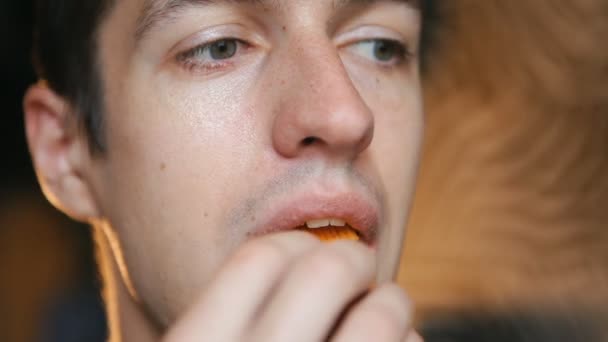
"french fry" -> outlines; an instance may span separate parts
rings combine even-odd
[[[338,240],[352,240],[356,241],[360,240],[358,234],[352,229],[348,227],[342,227],[328,226],[330,227],[317,228],[313,229],[305,228],[300,229],[314,235],[322,241],[327,242]]]

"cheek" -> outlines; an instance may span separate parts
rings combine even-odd
[[[419,163],[424,126],[424,121],[420,90],[418,86],[406,86],[401,88],[399,96],[390,97],[384,96],[376,103],[375,130],[374,141],[371,148],[374,155],[377,160],[381,175],[387,189],[402,189],[402,191],[390,191],[388,196],[395,196],[392,200],[393,204],[402,209],[409,207]]]
[[[141,89],[136,93],[122,96],[123,102],[118,104],[112,113],[121,113],[113,116],[109,126],[112,159],[121,169],[115,173],[133,174],[138,171],[136,182],[141,178],[159,177],[165,180],[170,180],[172,188],[187,184],[191,186],[204,185],[205,180],[213,180],[215,187],[207,187],[203,193],[216,199],[213,189],[220,187],[218,183],[236,173],[249,162],[247,158],[256,143],[250,138],[253,134],[252,116],[244,103],[243,92],[238,90],[239,84],[222,83],[221,87],[231,87],[231,92],[214,86],[213,82],[208,82],[203,85],[179,83],[160,77],[152,81],[149,87],[133,84],[129,89]],[[164,184],[155,184],[151,189],[155,189]]]
[[[126,83],[122,95],[109,99],[107,127],[108,153],[100,189],[104,210],[112,227],[118,234],[127,264],[137,291],[156,307],[164,307],[170,303],[159,303],[162,298],[173,298],[176,305],[195,295],[188,291],[203,283],[232,246],[234,237],[224,232],[226,214],[248,189],[250,177],[243,177],[251,168],[256,159],[253,119],[237,82],[233,85],[232,91],[211,90],[205,86],[168,84],[161,80],[148,87]],[[180,310],[172,307],[169,312]]]
[[[383,181],[385,189],[404,189],[400,191],[388,191],[389,205],[393,211],[401,211],[410,205],[416,174],[418,168],[424,125],[421,89],[418,69],[413,61],[405,70],[388,73],[379,73],[372,75],[365,69],[346,64],[347,70],[356,88],[363,99],[374,114],[374,138],[369,149]]]
[[[423,132],[423,117],[419,87],[415,85],[410,86],[405,85],[401,87],[398,95],[390,96],[386,93],[381,96],[372,96],[368,103],[375,116],[375,126],[374,139],[370,147],[370,154],[376,166],[386,194],[386,213],[385,230],[380,237],[378,250],[382,253],[379,257],[384,261],[379,269],[379,279],[388,279],[392,278],[398,262],[405,232],[406,223],[413,198],[416,174],[418,169],[420,151]]]

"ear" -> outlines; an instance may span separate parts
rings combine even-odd
[[[42,81],[29,88],[24,98],[24,106],[26,133],[28,143],[35,170],[43,191],[48,200],[55,206],[73,218],[80,221],[91,221],[100,216],[92,185],[89,181],[92,161],[86,138],[79,131],[73,110],[66,100],[47,87]]]

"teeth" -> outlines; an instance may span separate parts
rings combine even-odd
[[[319,228],[323,227],[332,226],[337,226],[342,227],[346,225],[346,224],[344,220],[336,219],[331,218],[333,219],[323,219],[311,220],[306,222],[306,226],[311,229]]]
[[[341,227],[345,226],[346,224],[344,220],[336,219],[331,219],[330,221],[330,225],[332,226],[336,226]]]
[[[306,222],[306,225],[307,227],[312,229],[317,228],[329,226],[330,222],[330,220],[328,219],[319,219],[317,220],[311,220]]]

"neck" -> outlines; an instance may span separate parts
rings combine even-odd
[[[108,341],[113,342],[131,341],[136,342],[147,342],[158,341],[160,337],[159,329],[154,325],[140,305],[130,294],[120,274],[118,264],[110,247],[111,246],[108,238],[101,227],[94,227],[94,237],[96,242],[98,263],[103,282],[103,297],[106,307],[106,313],[108,321],[109,337]]]

